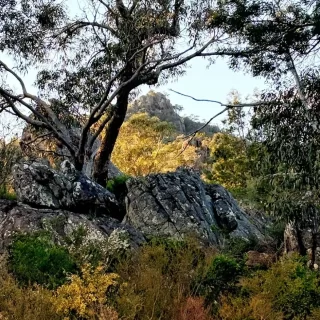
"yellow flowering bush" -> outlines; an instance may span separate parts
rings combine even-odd
[[[97,268],[93,268],[88,264],[81,269],[81,276],[74,274],[70,276],[70,280],[68,284],[63,285],[56,290],[56,295],[53,300],[57,313],[63,315],[65,320],[74,319],[102,319],[115,320],[119,318],[116,311],[106,305],[107,301],[106,293],[109,288],[117,283],[118,275],[111,273],[105,274],[102,266],[98,266]]]

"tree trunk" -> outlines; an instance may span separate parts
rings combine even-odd
[[[117,97],[116,110],[115,114],[110,121],[104,130],[104,134],[102,139],[101,144],[94,160],[93,179],[105,188],[108,176],[108,166],[111,156],[113,150],[121,127],[125,119],[126,113],[127,111],[129,94],[130,90],[122,90]]]

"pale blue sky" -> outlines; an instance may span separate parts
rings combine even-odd
[[[213,65],[208,67],[208,60],[201,58],[196,58],[189,63],[191,68],[187,69],[187,74],[175,82],[153,89],[167,94],[172,104],[178,104],[184,107],[184,113],[188,115],[192,114],[197,115],[201,119],[209,120],[215,114],[224,109],[216,103],[198,102],[169,91],[171,89],[201,99],[207,99],[220,101],[226,103],[230,92],[235,89],[241,94],[242,98],[253,94],[255,89],[261,90],[266,87],[263,79],[259,78],[255,78],[248,74],[241,72],[234,72],[228,67],[227,60],[220,59]],[[142,91],[145,93],[149,91],[149,87],[145,86]],[[213,123],[220,123],[220,121],[213,120]],[[218,119],[222,119],[221,115]]]

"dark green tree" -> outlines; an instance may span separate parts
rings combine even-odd
[[[107,166],[121,126],[124,121],[130,96],[141,84],[154,85],[171,77],[177,77],[183,74],[186,63],[196,57],[229,54],[220,48],[225,31],[219,27],[205,28],[209,18],[208,11],[210,1],[156,0],[125,0],[85,0],[81,1],[82,9],[77,16],[69,12],[58,0],[0,0],[0,52],[14,57],[14,64],[0,60],[0,71],[3,81],[0,87],[0,100],[1,110],[13,113],[41,131],[41,135],[49,135],[65,148],[68,156],[79,170],[83,170],[86,163],[93,161],[91,174],[97,182],[104,185],[107,177]],[[36,85],[39,94],[31,94],[20,74],[36,67],[38,71]],[[21,87],[18,91],[6,79],[7,75]],[[96,145],[98,137],[102,138],[97,149]]]
[[[253,126],[260,135],[260,141],[266,149],[266,156],[264,160],[269,171],[268,175],[264,169],[263,176],[271,185],[269,201],[272,211],[276,211],[278,215],[289,220],[302,220],[315,215],[315,209],[319,204],[319,147],[319,93],[320,85],[318,52],[320,47],[320,5],[318,1],[300,1],[296,0],[286,1],[259,1],[233,0],[218,2],[218,7],[210,11],[211,20],[208,28],[220,27],[248,53],[241,56],[234,54],[230,57],[230,66],[234,69],[244,69],[256,76],[264,77],[271,86],[261,94],[260,105],[254,108]]]

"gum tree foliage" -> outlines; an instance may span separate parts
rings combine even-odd
[[[209,27],[221,27],[236,42],[249,53],[240,57],[236,55],[232,56],[229,61],[231,68],[247,70],[255,76],[260,76],[265,78],[270,87],[261,94],[261,106],[254,108],[253,126],[260,134],[261,141],[266,149],[269,172],[265,177],[271,184],[270,204],[271,208],[287,219],[295,219],[307,215],[314,215],[316,207],[319,203],[318,197],[320,168],[319,155],[320,148],[319,131],[319,99],[320,79],[319,71],[320,25],[320,5],[319,1],[300,0],[259,1],[251,0],[219,1],[219,9],[211,10],[211,21]]]
[[[134,176],[143,176],[153,173],[175,171],[178,167],[183,166],[193,167],[199,159],[195,146],[190,146],[182,153],[184,140],[176,138],[178,134],[175,131],[173,126],[169,123],[164,121],[160,121],[158,117],[151,117],[144,113],[132,115],[123,125],[120,131],[112,156],[112,161],[123,173]]]
[[[81,10],[73,14],[61,1],[51,0],[0,0],[0,49],[1,53],[0,70],[2,80],[0,88],[0,97],[1,111],[11,112],[24,120],[30,125],[38,130],[40,136],[48,134],[67,150],[67,155],[74,163],[77,169],[83,170],[85,163],[90,160],[94,162],[92,176],[97,182],[104,185],[107,178],[107,166],[121,126],[125,118],[129,99],[134,90],[143,84],[153,85],[181,75],[187,62],[195,57],[228,54],[233,54],[234,50],[228,46],[221,46],[227,39],[224,30],[213,25],[207,28],[211,1],[158,0],[154,1],[146,0],[80,0]],[[24,73],[37,69],[36,94],[32,94],[23,79]],[[103,137],[97,152],[93,147],[98,137]],[[13,58],[13,62],[6,58],[9,54]],[[9,80],[15,80],[14,86]]]

